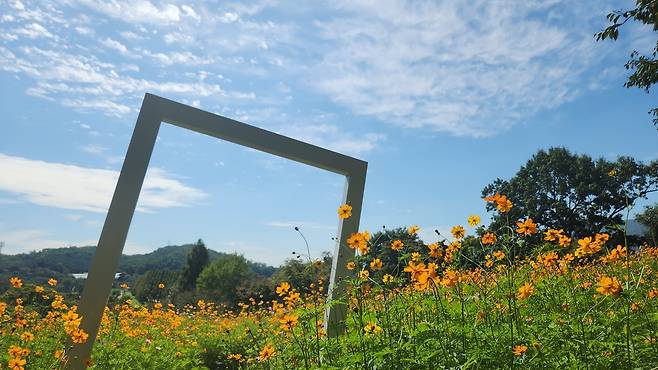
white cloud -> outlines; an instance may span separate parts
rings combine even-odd
[[[105,153],[107,149],[107,148],[98,145],[94,145],[91,144],[83,146],[80,149],[84,152],[89,154],[96,155],[101,155]]]
[[[557,24],[546,17],[554,3],[540,2],[489,1],[457,2],[414,2],[390,0],[377,2],[365,1],[337,2],[342,15],[316,24],[323,30],[322,37],[327,41],[321,63],[313,70],[317,87],[337,102],[358,114],[370,116],[404,127],[425,127],[458,135],[481,136],[495,133],[538,111],[553,108],[579,95],[580,76],[595,59],[591,50],[595,48],[592,32],[587,27],[587,19],[582,19],[583,27],[576,29]],[[567,12],[579,7],[564,5]],[[578,20],[581,14],[568,13]]]
[[[32,23],[27,25],[22,28],[15,30],[16,33],[27,37],[32,39],[41,38],[55,38],[46,28],[41,25],[37,23]]]
[[[7,175],[0,177],[0,190],[16,194],[23,200],[39,205],[66,209],[96,212],[106,212],[115,188],[119,173],[111,170],[87,168],[74,165],[41,161],[0,154],[0,172]],[[138,207],[139,211],[148,212],[164,208],[190,206],[208,195],[202,191],[186,185],[170,176],[166,171],[156,168],[149,168],[140,196]]]
[[[304,125],[292,125],[286,126],[281,129],[281,133],[293,138],[348,155],[360,155],[373,150],[382,142],[387,138],[384,134],[376,133],[367,133],[360,136],[356,136],[334,125],[324,124],[308,124]]]
[[[114,40],[110,38],[106,38],[102,40],[101,39],[100,43],[107,48],[115,50],[119,52],[124,55],[128,55],[128,51],[127,47],[118,41]]]
[[[179,22],[182,16],[188,16],[194,18],[195,13],[191,15],[188,11],[184,11],[181,15],[181,9],[177,6],[173,4],[164,4],[157,6],[147,0],[115,0],[111,1],[97,0],[78,0],[78,3],[85,5],[95,11],[126,22],[136,23],[166,24]]]
[[[326,225],[313,222],[305,221],[271,221],[264,224],[271,227],[286,228],[290,228],[299,227],[303,232],[303,229],[317,229],[337,231],[337,225]]]
[[[1,253],[10,254],[27,253],[33,251],[38,251],[47,248],[59,248],[71,246],[81,246],[96,245],[97,241],[89,239],[85,240],[68,240],[56,238],[50,233],[46,231],[37,229],[21,229],[10,231],[0,231],[0,241],[5,241],[5,246]]]

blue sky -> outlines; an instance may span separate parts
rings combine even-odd
[[[362,229],[418,224],[429,239],[434,229],[446,230],[475,213],[486,217],[479,191],[497,177],[509,178],[537,149],[560,145],[577,152],[612,159],[625,154],[646,162],[658,158],[658,135],[646,112],[655,105],[655,95],[622,88],[627,72],[622,65],[632,49],[647,53],[655,43],[655,31],[631,24],[616,43],[596,43],[592,35],[604,26],[607,11],[632,6],[632,1],[470,1],[420,1],[250,2],[111,0],[20,1],[0,2],[0,197],[0,240],[5,242],[3,253],[18,253],[50,247],[96,244],[144,93],[153,93],[369,161]],[[242,253],[248,258],[276,265],[305,246],[292,227],[299,225],[308,239],[314,256],[332,248],[344,180],[339,176],[163,124],[126,246],[126,253],[145,253],[167,244],[188,243],[202,237],[211,249]]]

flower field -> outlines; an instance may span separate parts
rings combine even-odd
[[[89,367],[101,369],[231,369],[246,368],[269,369],[304,368],[348,369],[527,368],[651,368],[658,365],[658,247],[613,245],[608,234],[601,233],[577,238],[557,229],[544,229],[529,219],[511,221],[502,229],[483,232],[477,238],[483,259],[470,261],[462,251],[462,239],[481,222],[479,216],[471,216],[463,226],[454,226],[451,241],[442,240],[413,250],[401,240],[374,240],[367,231],[352,235],[347,243],[359,253],[348,265],[355,277],[342,283],[347,285],[348,296],[343,301],[348,307],[346,334],[330,339],[324,334],[322,319],[325,306],[324,280],[317,281],[302,295],[299,288],[283,282],[276,289],[277,301],[248,301],[231,310],[203,301],[184,307],[125,299],[107,306]],[[87,334],[79,328],[80,316],[76,313],[75,300],[58,291],[54,279],[43,285],[26,284],[18,276],[5,283],[13,285],[0,305],[0,360],[11,369],[48,369],[66,366],[68,346],[87,341]],[[389,249],[402,267],[394,271],[384,271],[381,259],[369,255],[374,247]],[[485,198],[504,214],[514,205],[502,195]],[[349,205],[339,208],[339,217],[350,217]],[[411,235],[420,231],[414,225],[406,231]],[[130,287],[123,285],[118,291],[130,291]]]

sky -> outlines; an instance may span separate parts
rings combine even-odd
[[[632,6],[633,1],[335,1],[329,2],[255,1],[251,2],[123,0],[0,1],[0,241],[4,242],[2,253],[15,254],[47,248],[96,245],[144,94],[151,93],[368,161],[361,229],[372,231],[417,223],[425,240],[432,240],[434,228],[445,232],[475,213],[488,220],[480,190],[497,178],[509,178],[538,150],[562,145],[574,152],[613,160],[624,154],[646,162],[658,159],[658,134],[646,112],[656,105],[655,94],[622,87],[628,74],[623,65],[632,50],[648,53],[655,44],[656,33],[638,24],[628,24],[616,42],[596,42],[593,35],[605,26],[608,11]],[[344,182],[341,176],[164,124],[160,130],[124,252],[130,254],[149,252],[163,246],[204,240],[211,250],[242,253],[249,259],[276,265],[307,247],[293,228],[300,227],[314,257],[333,249]]]

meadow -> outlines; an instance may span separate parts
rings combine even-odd
[[[342,302],[348,306],[346,334],[329,339],[322,330],[326,281],[321,279],[304,288],[284,282],[276,287],[277,300],[264,302],[253,299],[230,309],[203,300],[181,308],[158,301],[138,302],[133,298],[119,299],[107,307],[89,366],[94,369],[318,369],[560,368],[569,369],[652,368],[658,365],[658,246],[614,244],[606,232],[575,238],[558,229],[546,229],[529,219],[509,220],[506,226],[476,236],[483,259],[466,261],[470,255],[462,252],[462,242],[469,229],[480,225],[480,218],[474,215],[452,229],[452,237],[411,250],[402,240],[378,241],[365,231],[351,236],[347,244],[358,252],[348,264],[355,277],[345,281],[348,295]],[[54,278],[42,285],[26,284],[17,276],[6,282],[12,286],[0,304],[0,361],[11,369],[57,369],[66,366],[68,346],[88,340],[86,333],[79,328],[80,319],[74,300],[59,292]],[[370,255],[372,248],[387,248],[402,267],[391,273],[382,269],[382,260]],[[514,206],[504,195],[484,198],[503,215]],[[339,209],[339,217],[350,217],[350,208],[346,204]],[[117,290],[128,293],[132,287],[122,284]],[[420,231],[415,225],[406,230],[411,235]]]

